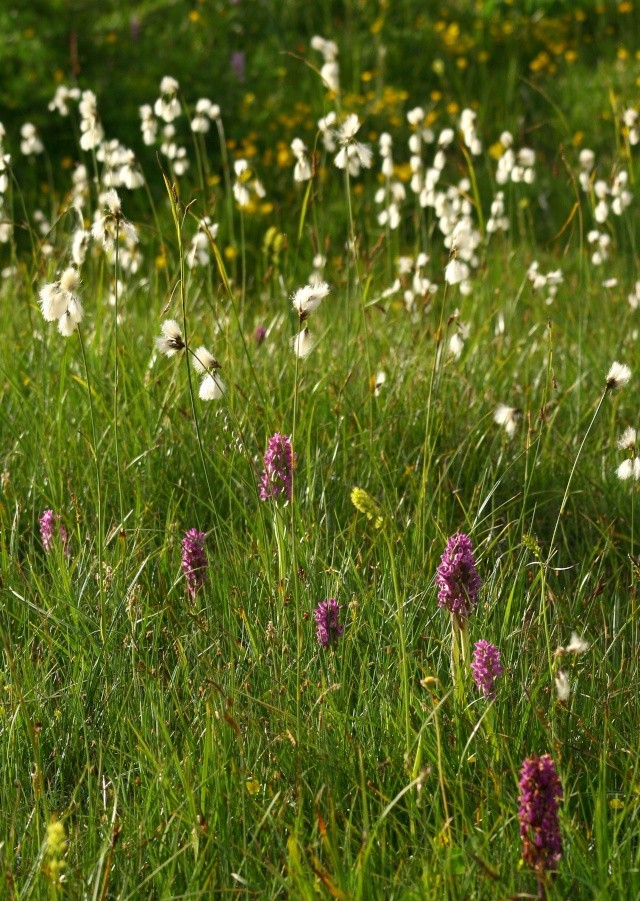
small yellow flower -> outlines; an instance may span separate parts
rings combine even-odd
[[[257,795],[260,791],[260,784],[254,776],[250,776],[246,781],[246,788],[249,794],[253,796]]]

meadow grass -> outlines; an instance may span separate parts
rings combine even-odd
[[[7,134],[3,215],[0,563],[0,855],[7,898],[199,898],[223,895],[272,898],[640,898],[639,636],[635,523],[635,437],[617,447],[625,428],[636,425],[638,361],[634,197],[634,106],[622,96],[612,110],[611,141],[587,132],[575,141],[550,83],[542,93],[548,116],[541,140],[557,139],[556,158],[536,150],[537,122],[519,134],[517,97],[511,107],[515,159],[503,185],[495,182],[510,141],[486,123],[466,133],[460,108],[441,112],[437,100],[391,127],[393,164],[388,171],[360,107],[322,85],[317,71],[333,54],[306,47],[310,124],[304,135],[310,179],[291,185],[295,156],[285,144],[287,181],[270,145],[238,167],[242,154],[214,115],[206,134],[186,127],[199,98],[177,93],[188,171],[179,171],[182,154],[148,147],[142,186],[130,191],[124,184],[122,147],[76,149],[87,175],[73,192],[69,173]],[[504,669],[491,700],[474,685],[467,655],[452,668],[452,615],[439,605],[435,575],[448,538],[458,531],[470,536],[481,581],[477,605],[465,623],[471,645],[483,638],[499,648]],[[518,816],[520,770],[526,757],[551,754],[563,786],[559,820],[564,851],[554,874],[524,866]],[[66,338],[43,315],[42,289],[70,266],[78,269],[84,316]],[[290,437],[295,455],[290,497],[260,497],[265,449],[275,432]],[[317,641],[314,610],[335,597],[345,631],[326,647]],[[204,532],[208,566],[190,583],[181,542],[190,528]],[[292,292],[324,279],[330,292],[307,318],[292,308]],[[167,319],[175,320],[186,347],[168,359],[156,342]],[[305,357],[294,354],[292,342],[306,326],[316,346]],[[632,369],[630,384],[606,382],[614,359]],[[352,172],[333,165],[341,148],[360,157]],[[326,144],[316,121],[334,110],[337,119]],[[222,388],[204,401],[198,387],[209,376]],[[339,130],[352,111],[363,117],[359,132]],[[76,259],[71,242],[99,222]],[[566,649],[574,631],[589,645],[578,653]],[[39,526],[45,509],[54,512],[50,539]],[[587,147],[598,148],[592,169],[578,155]],[[429,171],[435,179],[431,195],[418,196]],[[358,139],[376,151],[370,169]],[[560,671],[569,680],[569,696],[555,685]],[[630,479],[615,474],[628,457]]]

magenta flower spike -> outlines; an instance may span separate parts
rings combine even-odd
[[[519,783],[520,792],[518,817],[520,824],[520,833],[523,843],[523,859],[540,877],[548,870],[555,870],[562,855],[562,841],[558,817],[558,804],[562,799],[562,787],[552,759],[549,754],[540,757],[536,755],[523,761]]]
[[[318,643],[325,648],[337,644],[339,637],[344,633],[344,626],[339,623],[339,614],[342,606],[334,598],[330,598],[319,603],[314,612],[314,617],[316,624],[316,635]]]
[[[292,497],[293,470],[295,463],[295,458],[290,437],[275,433],[269,440],[267,450],[264,457],[264,468],[260,483],[260,498],[264,501],[271,499],[277,500],[282,495],[288,503]]]
[[[55,545],[56,536],[60,539],[65,556],[69,556],[69,550],[67,544],[68,536],[65,528],[60,521],[60,515],[50,509],[46,509],[43,513],[39,520],[40,534],[43,547],[46,552],[50,552]]]
[[[476,685],[486,699],[495,699],[496,695],[495,686],[495,681],[504,671],[500,661],[500,651],[496,646],[482,639],[475,643],[473,658],[471,662],[471,668]]]
[[[461,622],[467,619],[477,605],[477,598],[481,583],[476,567],[471,539],[466,535],[459,532],[449,538],[436,573],[436,584],[438,588],[438,607],[444,607]]]
[[[206,582],[208,562],[204,547],[205,533],[192,527],[185,535],[182,541],[182,571],[185,576],[189,596],[192,600],[201,586]]]

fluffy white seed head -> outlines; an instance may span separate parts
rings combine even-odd
[[[200,385],[199,394],[200,399],[205,401],[216,400],[222,398],[225,392],[225,385],[217,372],[207,373],[203,378]]]
[[[174,319],[168,319],[163,322],[161,326],[161,336],[156,339],[156,346],[159,352],[170,358],[184,349],[185,344],[179,324]]]
[[[195,371],[201,374],[214,371],[219,368],[219,364],[210,352],[204,346],[200,346],[193,356],[193,364]]]
[[[316,344],[310,334],[309,329],[305,328],[291,340],[292,349],[294,353],[298,358],[303,359],[307,357],[313,349]]]
[[[321,281],[316,283],[307,285],[298,289],[292,296],[292,304],[302,320],[308,317],[312,312],[318,308],[322,301],[329,293],[329,285],[325,282]]]
[[[614,361],[611,366],[606,378],[606,386],[607,390],[611,390],[623,387],[627,385],[631,377],[631,370],[627,365]]]

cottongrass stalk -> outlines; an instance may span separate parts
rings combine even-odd
[[[541,901],[546,898],[549,875],[556,869],[562,854],[562,839],[558,817],[558,806],[563,797],[562,787],[553,761],[549,754],[540,756],[534,755],[523,762],[518,785],[520,790],[518,816],[523,847],[523,860],[535,873],[538,883],[538,896]]]
[[[451,615],[452,645],[451,649],[452,677],[454,688],[454,696],[461,706],[464,706],[466,668],[469,663],[469,637],[468,618],[477,606],[481,582],[476,566],[471,539],[463,533],[457,532],[448,540],[436,573],[436,584],[438,588],[438,606],[447,609]]]
[[[179,258],[180,284],[180,295],[182,315],[182,333],[184,345],[189,348],[188,337],[185,280],[185,258],[181,226],[178,216],[177,205],[178,199],[173,186],[169,182],[164,171],[163,176],[170,201],[171,211],[177,238]],[[188,387],[197,442],[203,471],[212,508],[216,509],[214,497],[209,478],[208,468],[206,463],[198,416],[193,385],[192,366],[189,353],[185,353],[185,362],[187,373]]]
[[[614,361],[609,370],[606,377],[605,387],[600,397],[593,416],[579,447],[570,472],[550,543],[548,561],[550,561],[555,549],[555,541],[561,519],[567,503],[571,484],[584,446],[597,418],[603,403],[608,393],[627,385],[631,377],[631,370],[625,365]]]
[[[234,209],[233,196],[230,167],[224,128],[221,116],[218,116],[215,122],[219,140],[225,189],[225,194],[227,213],[230,246],[235,250],[234,216]],[[237,276],[237,269],[234,255],[234,281]]]
[[[97,448],[98,448],[92,388],[84,343],[79,325],[77,329],[79,338],[88,392],[92,441],[91,448],[95,466],[96,474],[97,504],[97,516],[98,520],[97,529],[98,563],[98,581],[100,600],[100,634],[103,644],[106,639],[106,605],[105,588],[103,576],[104,552],[103,517],[102,483]]]
[[[119,263],[119,249],[120,215],[116,215],[115,232],[115,260],[114,283],[114,436],[120,519],[120,530],[124,530],[124,510],[120,458],[119,423],[119,381],[120,377],[119,358],[119,294],[118,285]]]
[[[569,475],[552,535],[547,558],[547,567],[543,566],[541,570],[541,607],[545,632],[548,660],[549,675],[553,680],[553,663],[548,621],[546,579],[546,569],[549,565],[555,552],[555,543],[561,519],[568,501],[570,489],[575,472],[584,447],[599,414],[601,408],[608,393],[626,386],[631,379],[631,370],[624,364],[614,360],[606,376],[604,389],[599,399],[594,413],[580,444]]]

